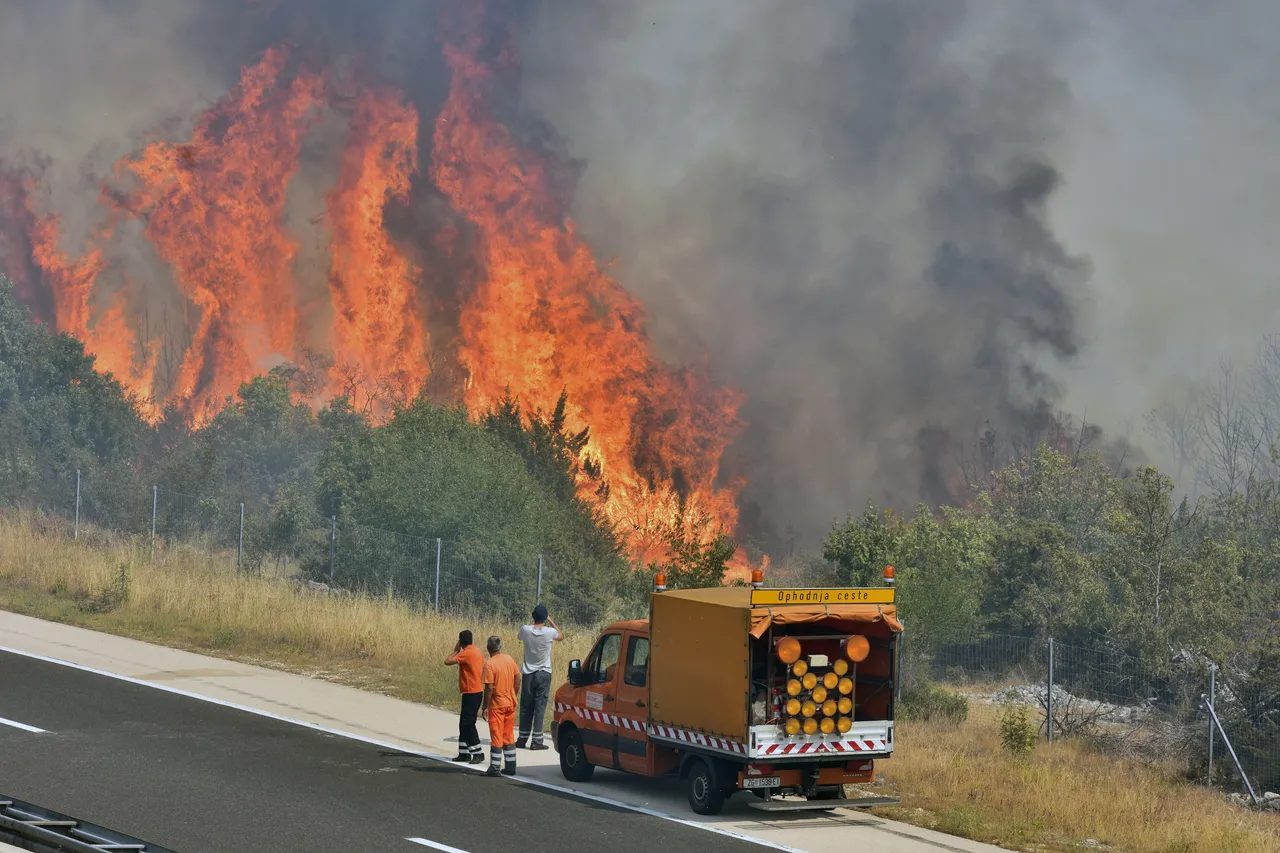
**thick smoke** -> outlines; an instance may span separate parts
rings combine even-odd
[[[1019,430],[1058,396],[1042,365],[1077,354],[1077,313],[1090,268],[1061,245],[1046,223],[1047,205],[1061,179],[1050,155],[1070,94],[1052,66],[1067,29],[1049,16],[981,17],[962,4],[881,0],[781,3],[764,0],[647,0],[643,2],[545,2],[522,43],[527,104],[548,117],[589,165],[577,198],[579,224],[600,250],[619,255],[619,276],[649,307],[662,350],[680,358],[705,346],[720,376],[748,392],[749,431],[737,448],[750,478],[749,497],[763,517],[813,539],[831,517],[870,499],[901,503],[946,496],[953,485],[955,448],[975,440],[988,420],[996,430]]]
[[[747,525],[763,533],[790,529],[811,542],[833,518],[869,498],[899,504],[946,496],[954,485],[954,452],[985,429],[1018,430],[1060,397],[1049,375],[1080,348],[1080,311],[1090,266],[1063,246],[1047,223],[1048,205],[1062,179],[1054,159],[1071,95],[1056,69],[1060,50],[1075,34],[1063,17],[1029,9],[904,0],[490,0],[490,16],[514,27],[524,73],[510,111],[518,130],[585,162],[574,206],[579,228],[648,309],[659,352],[671,361],[707,357],[717,377],[746,391],[749,428],[724,467],[749,478]],[[0,160],[43,174],[47,208],[63,213],[66,247],[74,254],[103,213],[96,196],[113,163],[152,137],[183,139],[195,117],[236,83],[239,68],[268,46],[285,41],[316,60],[401,87],[429,124],[449,84],[437,41],[439,1],[132,0],[108,4],[9,3],[0,13]],[[307,232],[323,193],[308,175],[332,177],[333,142],[322,125],[305,150],[288,215],[303,245],[298,274],[326,268],[322,235]],[[421,133],[423,168],[410,209],[392,220],[404,237],[443,213],[425,172],[431,133]],[[165,277],[144,241],[123,237],[118,248],[138,281]]]

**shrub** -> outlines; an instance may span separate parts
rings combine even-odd
[[[968,700],[965,696],[930,682],[918,681],[903,691],[897,717],[901,720],[927,722],[936,720],[949,722],[957,726],[967,719],[969,707]]]
[[[999,718],[1000,734],[1003,748],[1016,755],[1026,755],[1033,751],[1036,743],[1036,728],[1033,722],[1030,707],[1026,704],[1008,697],[1004,702]]]

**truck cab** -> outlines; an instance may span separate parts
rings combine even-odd
[[[718,813],[726,797],[745,789],[758,796],[751,806],[768,810],[890,804],[897,801],[885,798],[842,799],[842,785],[871,782],[876,759],[889,757],[893,748],[893,708],[897,669],[897,638],[902,630],[887,590],[778,590],[718,589],[655,591],[650,600],[650,619],[615,622],[604,629],[586,659],[570,661],[566,682],[555,693],[552,736],[565,778],[587,783],[599,767],[657,777],[671,775],[686,781],[691,808],[702,815]],[[805,800],[780,802],[777,796],[799,793]]]
[[[589,781],[596,766],[650,775],[661,775],[675,768],[665,753],[650,748],[648,733],[650,695],[648,685],[650,643],[648,619],[615,622],[603,630],[585,661],[571,661],[568,680],[556,691],[554,702],[553,737],[561,756],[562,772],[572,781]],[[567,752],[559,747],[563,741],[571,747]]]

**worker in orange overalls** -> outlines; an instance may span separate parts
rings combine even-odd
[[[490,635],[486,645],[490,656],[484,666],[482,678],[484,686],[482,702],[482,715],[489,725],[490,733],[490,768],[485,772],[487,776],[509,775],[514,776],[516,772],[515,718],[520,688],[521,674],[515,660],[501,651],[502,646],[500,637]]]

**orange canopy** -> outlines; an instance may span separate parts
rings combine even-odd
[[[770,625],[805,624],[822,622],[864,626],[878,624],[892,632],[899,633],[903,631],[903,627],[896,617],[896,606],[876,604],[835,604],[831,605],[789,605],[773,607],[762,606],[753,608],[750,615],[750,634],[758,639],[767,631]]]

